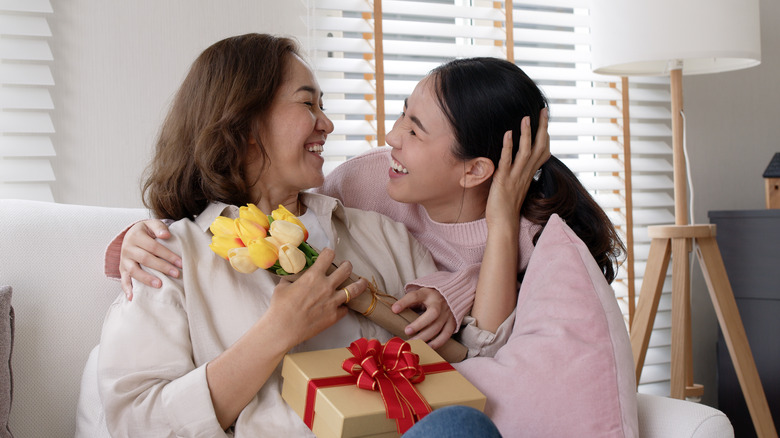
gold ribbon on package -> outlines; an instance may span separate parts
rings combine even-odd
[[[355,384],[358,388],[379,391],[384,403],[387,417],[395,420],[398,433],[403,434],[420,419],[432,411],[431,407],[414,385],[424,380],[426,373],[453,371],[453,367],[448,362],[441,362],[419,365],[419,356],[411,351],[412,346],[395,336],[383,345],[376,339],[359,338],[348,347],[353,356],[344,360],[341,367],[350,375],[313,379],[309,381],[307,389],[304,415],[303,420],[309,428],[313,428],[314,406],[317,390],[325,387]]]

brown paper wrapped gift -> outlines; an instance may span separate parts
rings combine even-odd
[[[399,437],[396,421],[387,417],[386,408],[379,391],[360,389],[353,382],[319,387],[314,393],[311,428],[319,438],[340,437]],[[288,354],[284,359],[282,374],[284,379],[282,397],[304,420],[306,413],[306,399],[309,387],[322,379],[342,377],[348,381],[350,374],[342,368],[342,363],[354,355],[346,348]],[[483,410],[487,398],[458,372],[450,368],[442,358],[423,341],[413,340],[408,342],[412,352],[418,355],[420,365],[431,367],[442,365],[449,370],[426,373],[423,381],[414,386],[433,410],[449,405],[464,405]]]
[[[404,332],[404,328],[416,319],[419,315],[411,309],[406,309],[397,314],[391,310],[391,306],[398,299],[379,290],[369,280],[369,288],[360,295],[351,299],[347,304],[350,309],[363,315],[392,334],[405,340],[410,337]],[[453,363],[460,362],[466,358],[468,350],[464,345],[451,338],[435,351],[448,362]],[[341,289],[359,280],[360,276],[353,273],[336,289]],[[282,277],[292,282],[301,276],[303,273],[293,274]],[[327,273],[331,274],[337,269],[337,265],[333,264],[328,268]]]

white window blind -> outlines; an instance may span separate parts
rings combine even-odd
[[[49,158],[55,155],[50,135],[55,131],[50,115],[54,105],[49,90],[55,84],[49,67],[53,59],[48,42],[52,35],[45,16],[53,12],[48,0],[0,0],[0,198],[14,198],[53,201],[50,184],[55,178]]]
[[[381,53],[377,53],[375,3],[362,0],[307,0],[308,51],[324,92],[326,109],[336,126],[325,150],[327,172],[346,159],[376,146],[383,133],[378,131],[377,109],[383,101],[388,131],[402,109],[403,101],[422,77],[434,67],[456,57],[485,56],[511,59],[539,84],[549,101],[551,114],[550,127],[551,151],[574,171],[624,235],[627,220],[622,90],[621,78],[595,74],[591,72],[588,0],[529,0],[510,3],[513,25],[507,33],[505,2],[469,0],[385,0],[381,2]],[[674,223],[673,213],[669,84],[666,78],[632,78],[629,82],[630,114],[635,291],[637,295],[649,250],[648,225]],[[670,324],[670,298],[668,289],[660,304],[640,386],[640,391],[668,395],[669,390]],[[618,302],[627,316],[629,308],[627,268],[624,264],[613,284]],[[384,76],[384,80],[378,91],[376,78]],[[507,34],[511,34],[514,44],[507,44]]]

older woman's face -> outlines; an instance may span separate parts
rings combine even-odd
[[[323,159],[321,155],[328,134],[333,131],[333,124],[323,112],[322,93],[312,71],[299,57],[291,55],[286,68],[285,79],[277,91],[267,117],[261,124],[260,138],[268,155],[269,162],[262,174],[258,183],[267,189],[279,192],[297,192],[310,188],[320,186],[324,180],[322,169]]]

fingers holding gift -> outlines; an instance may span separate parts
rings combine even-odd
[[[344,287],[340,289],[336,292],[336,296],[337,302],[341,305],[346,305],[352,300],[356,297],[362,294],[367,288],[368,283],[365,279],[361,278],[359,280]]]
[[[440,332],[427,342],[430,347],[434,349],[438,349],[443,346],[452,336],[457,326],[454,316],[450,316],[442,328]]]
[[[432,347],[437,348],[449,339],[455,329],[455,319],[445,299],[437,290],[429,288],[421,288],[410,292],[391,306],[394,312],[398,313],[408,308],[425,310],[425,311],[404,329],[405,334],[413,338],[421,339],[427,342],[433,342]]]
[[[348,309],[342,305],[345,299],[344,291],[339,292],[329,285],[327,278],[321,275],[306,275],[291,283],[284,279],[278,284],[271,298],[271,306],[266,314],[274,320],[274,325],[278,327],[285,327],[292,342],[293,346],[314,336],[335,323],[348,313]],[[355,287],[351,286],[350,291]]]
[[[354,282],[349,281],[353,266],[347,261],[342,263],[330,273],[327,272],[332,265],[335,255],[332,249],[324,249],[315,262],[301,277],[291,284],[287,282],[280,283],[277,289],[283,289],[285,294],[293,296],[298,295],[296,299],[301,300],[302,303],[309,303],[313,306],[319,306],[323,312],[340,315],[344,309],[336,309],[359,296],[367,289],[367,282],[364,278]],[[342,286],[346,282],[350,284]]]

